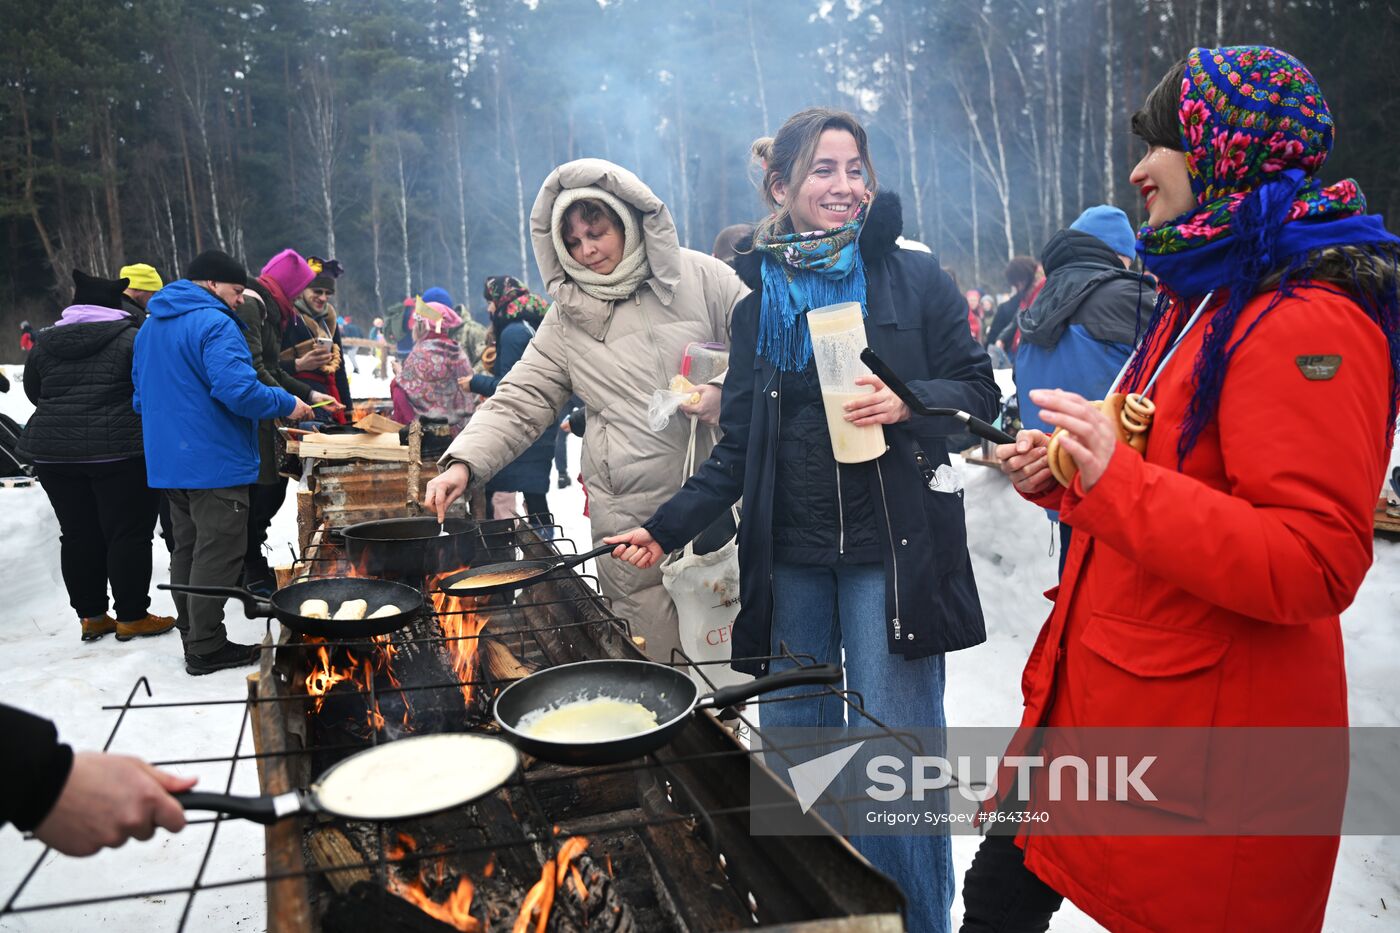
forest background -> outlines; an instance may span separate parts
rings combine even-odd
[[[112,276],[127,262],[151,262],[169,282],[202,249],[224,249],[254,269],[286,245],[343,263],[336,305],[361,323],[436,284],[478,311],[484,277],[508,272],[540,286],[528,239],[528,214],[539,184],[554,165],[587,155],[610,159],[635,171],[670,205],[683,245],[707,251],[720,228],[758,215],[748,144],[800,108],[824,104],[854,111],[870,130],[880,185],[903,196],[906,235],[926,242],[966,287],[1005,288],[1000,273],[1011,254],[1036,254],[1049,236],[1092,203],[1113,202],[1141,221],[1140,203],[1126,176],[1144,148],[1129,132],[1130,116],[1167,68],[1194,45],[1269,43],[1292,51],[1309,66],[1328,95],[1339,145],[1323,176],[1357,178],[1376,212],[1394,216],[1400,204],[1396,125],[1400,102],[1400,7],[1370,0],[795,0],[61,0],[0,0],[0,361],[18,362],[18,321],[50,324],[71,296],[71,269]]]

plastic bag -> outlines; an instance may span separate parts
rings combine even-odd
[[[648,408],[648,422],[650,429],[654,432],[660,432],[666,429],[680,406],[692,400],[692,393],[678,393],[664,388],[653,393]]]

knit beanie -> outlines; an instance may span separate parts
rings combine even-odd
[[[322,289],[334,294],[335,290],[335,279],[328,274],[322,273],[316,275],[306,287],[309,289]]]
[[[1121,256],[1133,257],[1136,253],[1136,234],[1125,213],[1120,209],[1107,205],[1098,205],[1087,209],[1071,224],[1070,229],[1089,234],[1097,238]]]
[[[163,286],[163,281],[159,274],[151,265],[144,263],[138,263],[123,266],[119,272],[119,277],[129,279],[128,288],[152,292],[159,291]]]
[[[247,274],[243,266],[226,253],[216,250],[208,250],[195,257],[186,268],[184,277],[191,281],[209,281],[247,286]]]
[[[275,281],[289,301],[294,301],[315,277],[315,273],[305,259],[296,251],[289,248],[280,252],[270,259],[262,268],[260,275],[265,276]]]
[[[71,271],[75,287],[72,304],[97,306],[121,310],[122,304],[122,294],[129,284],[129,280],[125,278],[111,280],[90,276],[79,270],[75,269]]]
[[[440,287],[432,287],[422,293],[422,298],[424,302],[437,302],[449,306],[454,304],[450,295],[446,290]]]

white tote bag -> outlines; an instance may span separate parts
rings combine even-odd
[[[705,554],[695,553],[693,540],[680,552],[669,557],[661,564],[662,580],[677,609],[681,647],[691,660],[697,662],[724,662],[698,664],[691,676],[706,691],[709,686],[700,675],[701,670],[717,687],[749,681],[751,677],[730,669],[732,627],[740,606],[740,575],[736,535],[718,549]],[[684,480],[693,474],[695,466],[697,419],[692,416],[690,444],[685,466]],[[736,527],[739,519],[738,508],[731,507]]]

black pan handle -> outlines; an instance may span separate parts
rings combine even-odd
[[[619,544],[604,544],[580,555],[569,556],[559,560],[555,564],[555,569],[568,569],[579,565],[588,560],[610,554]]]
[[[279,795],[245,796],[195,791],[189,791],[173,795],[185,810],[208,810],[270,826],[285,817],[302,811],[305,807],[296,791]]]
[[[942,416],[953,417],[964,422],[972,433],[985,439],[1001,444],[1015,443],[1015,437],[979,418],[955,408],[937,408],[926,405],[898,375],[870,348],[866,347],[861,353],[861,361],[894,392],[914,413],[926,416]]]
[[[757,678],[749,682],[721,688],[697,701],[696,708],[723,708],[759,695],[790,686],[839,683],[842,679],[842,667],[834,664],[820,664],[799,667]]]
[[[161,583],[156,586],[159,589],[199,596],[232,598],[240,600],[243,604],[247,618],[271,618],[275,615],[271,602],[260,599],[254,594],[242,588],[224,586],[176,584]]]

